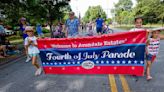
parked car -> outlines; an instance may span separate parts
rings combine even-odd
[[[14,35],[14,31],[6,29],[5,30],[5,34],[8,35]]]

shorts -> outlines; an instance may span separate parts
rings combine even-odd
[[[38,56],[38,53],[35,53],[31,54],[27,54],[31,57],[36,56]]]
[[[154,62],[156,58],[156,55],[146,54],[146,60],[149,61]]]
[[[101,27],[97,27],[97,29],[96,27],[97,33],[102,33],[102,28]]]

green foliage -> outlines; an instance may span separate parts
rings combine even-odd
[[[49,33],[50,31],[50,30],[43,28],[42,32],[45,33]]]
[[[115,21],[120,24],[131,24],[133,21],[134,17],[134,13],[132,11],[132,6],[133,4],[131,0],[119,0],[119,1],[116,5],[115,3],[115,7],[116,8],[112,9],[111,13],[115,14]]]
[[[85,15],[83,19],[84,22],[87,22],[92,21],[96,19],[98,15],[102,15],[100,16],[104,19],[106,19],[106,14],[103,10],[101,6],[91,6],[93,7],[89,7],[85,14]]]
[[[162,20],[163,20],[164,16],[164,2],[161,2],[161,0],[137,0],[137,4],[135,8],[134,7],[135,14],[136,16],[140,15],[144,17],[146,23],[157,23]]]
[[[6,16],[5,21],[8,24],[13,26],[18,24],[18,21],[21,16],[26,17],[31,24],[35,25],[37,23],[44,23],[48,21],[53,22],[51,21],[56,20],[63,19],[66,13],[64,12],[68,12],[72,10],[71,9],[68,0],[51,0],[54,1],[59,1],[55,4],[52,3],[54,2],[47,2],[47,0],[0,0],[0,9],[3,10],[3,14]]]

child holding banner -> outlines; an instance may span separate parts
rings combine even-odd
[[[37,61],[37,57],[39,53],[39,50],[37,46],[37,40],[36,42],[37,39],[34,35],[34,29],[32,27],[28,26],[25,28],[25,32],[27,33],[28,37],[25,38],[25,43],[24,44],[27,49],[26,52],[31,58],[32,56],[32,63],[37,69],[35,73],[36,76],[40,75],[42,71],[42,70]]]
[[[146,68],[146,72],[147,80],[151,80],[152,78],[150,74],[150,69],[153,62],[154,62],[159,51],[160,41],[160,39],[164,39],[164,35],[160,35],[160,31],[163,30],[164,30],[164,28],[160,28],[152,30],[150,38],[149,38],[147,43],[149,44],[147,44],[146,59],[147,63]]]

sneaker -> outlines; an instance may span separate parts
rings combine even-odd
[[[38,75],[41,75],[42,71],[42,69],[40,67],[38,70]]]
[[[35,73],[35,76],[38,76],[38,68]]]
[[[28,56],[25,62],[26,62],[26,63],[30,61],[32,59],[29,57]]]
[[[36,76],[40,75],[42,73],[42,69],[40,68],[36,70],[35,75]]]
[[[151,80],[153,78],[151,76],[147,76],[147,81]]]

